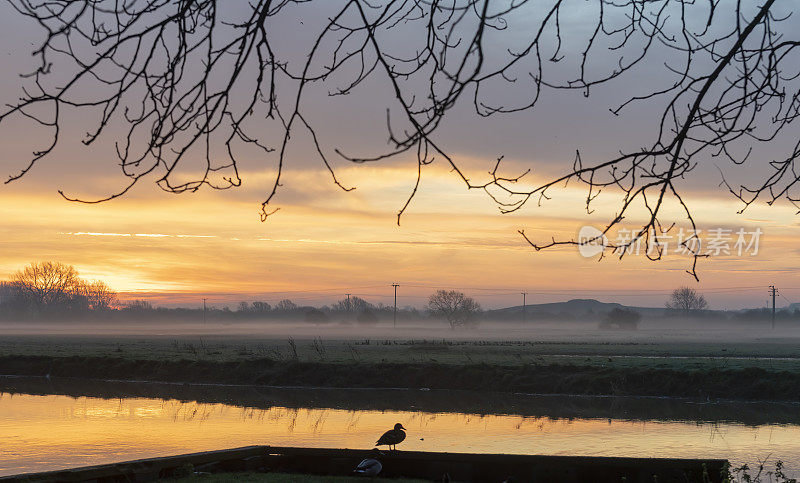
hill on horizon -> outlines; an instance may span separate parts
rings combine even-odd
[[[525,308],[525,314],[529,320],[540,320],[552,316],[564,317],[565,315],[573,318],[589,316],[601,316],[615,308],[633,310],[643,315],[663,315],[666,308],[627,306],[619,303],[607,302],[602,302],[595,299],[572,299],[565,302],[560,302],[536,304],[528,304]],[[488,310],[484,314],[492,318],[504,320],[521,320],[523,313],[523,306],[519,305],[500,309]]]

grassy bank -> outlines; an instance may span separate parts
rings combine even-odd
[[[41,356],[61,358],[74,356],[173,362],[183,360],[223,363],[269,359],[280,362],[312,362],[330,364],[407,364],[519,366],[544,365],[572,365],[586,367],[695,371],[756,368],[771,371],[800,372],[800,337],[777,337],[754,340],[733,339],[727,340],[716,334],[707,335],[703,341],[669,336],[662,333],[603,334],[604,340],[596,336],[560,335],[561,339],[531,339],[531,333],[517,340],[417,338],[411,339],[308,337],[273,337],[232,335],[180,336],[138,336],[10,335],[0,336],[0,356]]]
[[[222,384],[378,388],[455,389],[522,393],[676,397],[800,401],[800,339],[791,337],[744,337],[723,339],[714,333],[699,341],[681,334],[639,332],[635,334],[603,335],[582,335],[583,339],[523,338],[517,340],[477,339],[421,339],[274,337],[230,335],[180,336],[7,335],[0,338],[0,374],[13,375]]]
[[[621,396],[669,396],[676,397],[800,401],[800,372],[772,371],[759,368],[686,370],[586,365],[536,364],[513,365],[416,363],[375,363],[363,362],[341,363],[282,361],[267,358],[232,361],[194,360],[141,360],[118,357],[88,357],[0,356],[0,374],[25,376],[76,377],[83,378],[202,383],[245,384],[272,386],[302,386],[380,388],[451,389],[552,394],[612,395]]]

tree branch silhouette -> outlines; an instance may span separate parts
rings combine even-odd
[[[619,197],[619,208],[601,231],[605,237],[637,208],[647,213],[630,241],[608,247],[621,258],[634,243],[655,241],[675,224],[662,221],[666,200],[676,201],[694,230],[696,222],[679,186],[698,164],[722,158],[736,165],[759,163],[749,157],[752,144],[773,142],[800,114],[798,55],[800,40],[787,15],[776,14],[774,0],[720,5],[719,0],[597,0],[588,5],[581,24],[564,20],[577,5],[566,0],[544,2],[469,0],[253,0],[235,16],[218,0],[8,0],[17,12],[35,21],[46,35],[34,51],[39,66],[24,78],[24,96],[0,113],[0,126],[18,115],[36,122],[48,134],[47,141],[7,183],[20,179],[61,144],[67,113],[94,120],[82,143],[89,146],[104,136],[115,138],[117,160],[128,182],[120,191],[93,201],[61,194],[70,201],[96,203],[123,196],[144,178],[153,178],[160,188],[171,193],[195,192],[201,188],[226,189],[242,185],[238,167],[243,146],[276,157],[276,174],[260,208],[262,221],[274,213],[273,202],[281,186],[293,137],[307,133],[320,160],[339,189],[351,191],[336,175],[333,157],[355,163],[374,163],[409,154],[417,159],[417,179],[397,216],[397,224],[416,196],[425,168],[435,162],[446,165],[467,189],[484,191],[503,213],[516,212],[532,201],[545,203],[551,191],[572,181],[587,187],[586,212],[603,190]],[[666,86],[644,86],[610,111],[617,116],[636,103],[658,104],[658,127],[651,140],[634,149],[622,148],[616,157],[586,162],[578,151],[570,168],[558,177],[529,185],[521,182],[529,172],[502,175],[502,152],[492,165],[486,182],[473,182],[437,133],[456,106],[469,103],[476,114],[486,118],[535,108],[542,96],[557,91],[578,91],[587,97],[599,86],[625,82],[625,75],[666,55],[662,68]],[[387,85],[386,150],[359,155],[325,143],[308,112],[310,86],[325,86],[330,97],[351,95],[369,79]],[[752,186],[733,186],[722,173],[722,183],[746,208],[761,199],[771,205],[782,198],[800,208],[799,142],[781,159],[772,160]],[[306,20],[307,47],[286,50],[274,30],[288,19]],[[576,239],[536,241],[519,232],[535,250],[582,243]],[[525,86],[513,103],[491,92],[503,86]],[[697,279],[696,263],[703,254],[687,246],[694,258],[689,273]],[[508,26],[526,22],[525,35],[513,35]],[[199,159],[201,168],[188,177],[181,171]],[[321,10],[327,12],[322,21],[308,21]],[[660,249],[646,255],[655,261],[663,256]]]

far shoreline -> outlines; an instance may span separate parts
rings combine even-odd
[[[226,361],[177,359],[171,360],[146,360],[115,357],[0,355],[0,374],[14,377],[41,377],[47,379],[69,378],[88,381],[96,381],[211,386],[218,385],[275,388],[293,388],[380,389],[485,391],[508,395],[609,396],[659,398],[678,398],[709,402],[713,400],[748,401],[800,402],[800,373],[759,368],[722,369],[713,367],[683,370],[647,367],[614,367],[591,365],[555,364],[525,364],[513,366],[481,363],[460,365],[429,362],[398,363],[394,362],[311,362],[262,358]]]

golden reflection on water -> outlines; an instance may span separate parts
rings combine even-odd
[[[507,415],[480,415],[456,413],[429,413],[409,411],[360,411],[274,407],[263,409],[170,400],[131,398],[111,400],[85,397],[16,395],[2,394],[0,398],[0,475],[19,473],[258,444],[295,446],[369,448],[383,431],[400,421],[408,430],[408,437],[400,449],[430,451],[660,457],[721,457],[736,462],[754,462],[767,457],[784,460],[791,470],[800,467],[800,427],[793,425],[768,425],[750,427],[739,424],[727,424],[591,419],[556,419]]]

